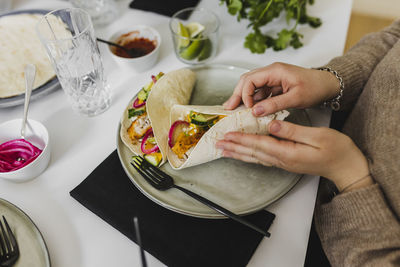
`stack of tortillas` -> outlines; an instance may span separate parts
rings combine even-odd
[[[5,98],[21,94],[25,92],[24,68],[26,64],[30,63],[36,65],[37,71],[34,86],[34,90],[44,84],[55,76],[52,66],[47,56],[46,52],[39,39],[36,32],[35,27],[37,23],[42,16],[41,14],[19,14],[0,17],[0,79],[0,98]]]

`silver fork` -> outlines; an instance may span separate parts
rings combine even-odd
[[[11,230],[9,225],[5,217],[3,216],[2,216],[4,223],[0,220],[0,230],[1,228],[0,237],[0,266],[3,267],[9,267],[13,266],[19,257],[19,250],[17,242],[15,237]]]
[[[131,164],[145,180],[158,190],[164,191],[173,188],[177,189],[183,192],[204,204],[218,212],[242,224],[251,228],[267,237],[270,237],[270,233],[264,230],[241,217],[228,210],[209,200],[191,191],[179,186],[175,184],[173,178],[148,162],[139,156],[134,156]]]

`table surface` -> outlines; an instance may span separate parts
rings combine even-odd
[[[113,32],[126,25],[145,24],[152,26],[159,31],[163,40],[158,64],[144,73],[135,73],[116,64],[101,44],[100,48],[107,77],[113,93],[112,105],[105,113],[93,118],[82,117],[73,113],[62,90],[58,90],[42,98],[32,101],[28,117],[42,122],[49,129],[52,158],[48,169],[34,180],[18,184],[0,179],[0,197],[12,202],[28,214],[41,231],[47,244],[53,266],[61,267],[82,266],[141,266],[137,245],[80,204],[70,196],[69,192],[88,176],[116,147],[116,131],[120,117],[128,101],[147,81],[149,76],[160,71],[166,72],[186,66],[175,57],[168,27],[169,18],[152,13],[127,8],[129,1],[122,0],[118,2],[121,16],[116,21],[105,27],[96,29],[96,35],[106,38]],[[247,30],[245,21],[238,23],[233,16],[228,15],[226,7],[219,5],[219,1],[211,0],[202,0],[199,5],[212,9],[221,20],[219,53],[212,63],[233,65],[252,69],[278,61],[309,67],[315,67],[324,64],[334,57],[342,54],[344,46],[351,9],[352,1],[344,0],[331,1],[319,0],[307,10],[312,15],[319,16],[323,22],[322,26],[316,30],[300,25],[299,29],[304,35],[304,47],[297,50],[290,48],[280,52],[275,52],[270,49],[263,54],[252,54],[242,46]],[[297,185],[285,196],[266,209],[276,214],[276,218],[270,230],[272,238],[264,238],[247,266],[302,266],[304,263],[319,177],[305,175]],[[49,10],[69,6],[69,2],[49,0],[15,0],[12,9],[45,9]],[[308,109],[313,126],[328,126],[330,111],[321,109]],[[0,123],[16,118],[22,117],[23,105],[9,108],[0,109]],[[147,253],[148,266],[164,266],[161,262]],[[277,29],[285,24],[283,19],[271,23],[271,29]]]

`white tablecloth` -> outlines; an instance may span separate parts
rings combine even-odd
[[[41,231],[48,246],[53,266],[62,267],[141,266],[137,245],[73,199],[69,193],[116,148],[116,131],[118,122],[127,102],[147,81],[149,76],[160,71],[166,72],[186,66],[175,58],[168,26],[169,18],[152,13],[127,8],[129,1],[117,1],[121,9],[120,18],[105,28],[95,30],[98,36],[107,38],[111,33],[124,26],[138,24],[145,24],[155,27],[160,33],[163,40],[158,64],[147,72],[138,74],[126,69],[120,68],[106,52],[105,46],[100,45],[108,81],[113,93],[112,105],[108,111],[94,118],[86,118],[73,113],[61,89],[31,103],[29,114],[29,118],[41,121],[49,130],[52,148],[52,158],[48,169],[41,175],[32,181],[20,184],[0,180],[0,196],[18,206],[28,214]],[[237,22],[235,17],[228,15],[226,6],[219,6],[219,0],[202,0],[199,5],[212,9],[221,20],[219,53],[212,63],[235,65],[251,69],[279,61],[310,67],[320,66],[333,57],[342,54],[344,46],[352,2],[347,0],[317,0],[315,4],[308,9],[311,15],[319,16],[323,22],[322,26],[316,30],[300,25],[299,29],[304,35],[304,47],[297,50],[290,48],[280,52],[275,52],[270,49],[263,54],[252,54],[242,46],[247,30],[247,21]],[[304,262],[318,184],[318,177],[306,175],[289,193],[267,208],[276,214],[276,218],[270,230],[271,238],[264,238],[250,261],[249,266],[302,266]],[[53,9],[70,5],[66,1],[14,0],[12,9]],[[313,126],[328,126],[330,111],[312,108],[309,112]],[[0,109],[0,123],[22,116],[23,106]],[[149,266],[164,266],[157,259],[147,254]],[[271,24],[271,31],[284,25],[284,18]]]

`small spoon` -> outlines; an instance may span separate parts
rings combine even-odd
[[[105,40],[98,38],[96,38],[97,41],[113,46],[117,47],[123,50],[131,56],[133,57],[137,57],[138,56],[136,51],[134,50],[136,49],[128,49],[123,46],[119,45],[120,44],[115,43]]]
[[[25,93],[24,110],[22,123],[21,130],[21,138],[24,139],[25,137],[25,132],[27,117],[28,109],[32,90],[35,78],[36,73],[36,69],[35,65],[31,64],[27,64],[24,69],[25,83],[26,88]]]

